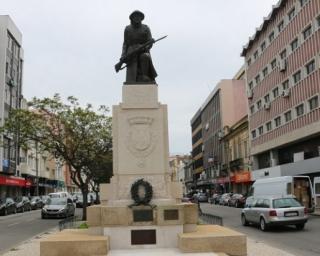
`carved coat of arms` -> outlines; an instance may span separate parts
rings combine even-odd
[[[127,146],[129,150],[134,156],[138,158],[138,166],[143,167],[144,165],[144,160],[147,156],[151,154],[155,146],[156,136],[151,128],[153,122],[153,118],[147,117],[134,117],[129,119],[128,118],[129,125],[129,129],[127,137]]]

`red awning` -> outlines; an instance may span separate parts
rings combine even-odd
[[[26,180],[23,178],[10,177],[4,176],[0,176],[0,185],[14,186],[25,187],[26,187]]]

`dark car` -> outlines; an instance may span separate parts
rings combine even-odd
[[[31,198],[31,206],[32,210],[41,209],[43,207],[43,203],[40,197],[39,196],[35,196]]]
[[[65,198],[49,198],[46,203],[46,204],[42,209],[41,215],[42,219],[53,217],[61,217],[65,218],[70,216],[74,216],[75,212],[75,207],[73,202],[71,198],[67,198],[63,197]]]
[[[19,197],[15,199],[17,211],[18,212],[31,211],[31,205],[30,201],[28,197],[22,196],[24,197]]]
[[[194,195],[196,198],[198,202],[208,202],[208,195],[207,197],[206,193],[201,193],[203,192],[199,193],[198,193]]]
[[[16,213],[17,211],[16,204],[12,198],[8,197],[6,198],[0,199],[0,214],[2,215],[6,215],[12,213]]]
[[[228,205],[231,206],[238,208],[240,207],[244,207],[246,199],[247,198],[243,195],[241,194],[237,194],[237,193],[231,196],[229,200]]]

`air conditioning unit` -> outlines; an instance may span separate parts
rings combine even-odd
[[[264,104],[264,108],[265,110],[269,110],[271,106],[271,104],[272,103],[268,102]]]
[[[253,97],[253,91],[251,89],[247,91],[247,97],[248,99],[252,99]]]
[[[208,163],[210,163],[214,162],[214,158],[213,157],[209,157],[208,159]]]
[[[282,91],[281,96],[285,98],[285,97],[289,97],[290,93],[290,90],[288,89],[286,89]]]
[[[280,72],[284,72],[286,69],[287,63],[285,59],[281,59],[278,64]]]
[[[209,123],[206,123],[205,128],[207,131],[209,128]]]

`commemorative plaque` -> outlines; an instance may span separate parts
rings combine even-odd
[[[179,213],[178,209],[167,209],[169,210],[164,210],[164,220],[178,220],[179,218]]]
[[[144,222],[153,221],[153,210],[151,209],[134,209],[133,212],[133,221],[136,222]]]
[[[141,245],[152,244],[156,244],[156,231],[155,229],[151,229],[149,230],[131,230],[131,244],[134,245]]]

